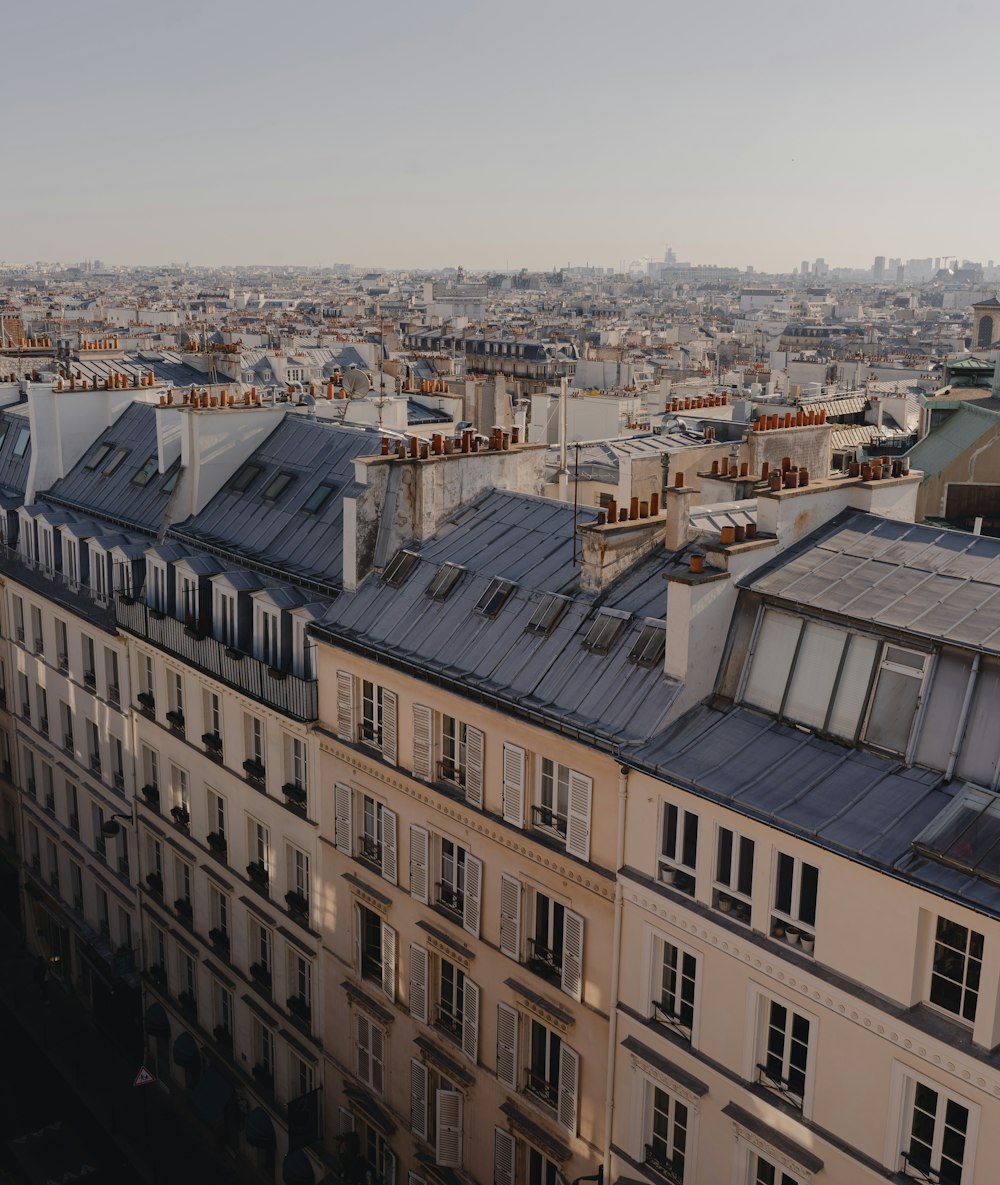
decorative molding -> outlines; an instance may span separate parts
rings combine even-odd
[[[629,1057],[633,1069],[644,1077],[654,1081],[682,1099],[691,1107],[697,1111],[700,1103],[700,1096],[674,1078],[668,1075],[634,1053]]]
[[[814,1174],[794,1159],[776,1148],[754,1131],[732,1119],[735,1140],[739,1143],[749,1145],[765,1155],[770,1160],[793,1173],[802,1180],[802,1185],[806,1185],[813,1180]]]

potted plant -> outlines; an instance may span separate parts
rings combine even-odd
[[[256,962],[250,965],[250,973],[253,979],[260,984],[269,989],[271,987],[272,979],[271,971],[261,963]]]
[[[175,910],[178,915],[189,920],[193,915],[193,908],[191,900],[186,897],[181,897],[175,900],[174,905]]]
[[[799,936],[800,945],[803,951],[808,954],[812,954],[814,949],[815,939],[814,935],[801,932]]]
[[[147,874],[145,880],[150,891],[158,895],[162,895],[163,885],[162,876],[158,873],[154,871]]]
[[[153,695],[148,692],[140,692],[137,697],[140,707],[144,710],[151,713],[155,710],[155,700]]]
[[[285,894],[285,899],[289,912],[303,917],[308,914],[308,900],[303,894],[295,890],[291,890]]]
[[[187,827],[190,822],[190,814],[186,807],[182,805],[178,805],[171,808],[171,814],[176,823],[179,827]]]
[[[184,731],[184,715],[182,711],[178,710],[171,710],[166,713],[166,718],[171,727],[180,731]]]
[[[267,886],[269,879],[269,875],[267,869],[262,861],[254,861],[247,865],[247,875],[254,884],[262,886]]]
[[[222,737],[216,732],[213,731],[203,734],[201,739],[204,746],[209,750],[216,753],[221,753],[223,746]]]
[[[291,996],[287,1000],[287,1008],[290,1013],[302,1020],[308,1021],[310,1017],[310,1006],[303,996],[296,994]]]
[[[207,842],[210,849],[218,855],[224,856],[227,851],[227,841],[225,837],[217,832],[210,832],[207,836]]]
[[[150,806],[158,808],[160,800],[159,791],[157,787],[151,784],[147,784],[142,787],[142,794],[146,801]]]
[[[307,792],[305,788],[294,783],[285,783],[282,788],[282,792],[286,799],[291,803],[298,806],[305,807],[307,799]]]
[[[248,777],[255,782],[263,782],[265,774],[265,767],[262,763],[254,759],[250,759],[243,762],[243,768]]]
[[[245,656],[243,652],[232,646],[227,646],[225,649],[225,656],[230,659],[237,661],[242,661]]]
[[[166,984],[166,971],[164,967],[161,963],[152,963],[149,968],[149,974],[151,979],[157,984],[163,988]]]
[[[230,939],[227,932],[220,928],[216,927],[209,930],[209,938],[213,945],[228,952],[230,945]]]

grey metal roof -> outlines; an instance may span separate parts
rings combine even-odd
[[[164,489],[174,466],[165,474],[155,473],[145,485],[136,484],[135,477],[150,458],[155,458],[157,452],[156,411],[153,405],[135,401],[127,407],[113,424],[98,436],[70,472],[55,483],[46,493],[81,509],[105,514],[146,531],[155,531],[162,520],[171,493]],[[104,461],[91,470],[86,467],[101,445],[110,445],[106,460],[110,460],[119,448],[130,450],[121,464],[108,476],[103,475]]]
[[[300,415],[287,415],[249,459],[263,469],[244,493],[234,493],[228,480],[202,511],[171,530],[168,536],[183,539],[196,548],[201,542],[226,553],[238,563],[243,557],[287,572],[291,576],[336,585],[342,580],[344,493],[354,492],[354,458],[379,452],[379,432],[352,429]],[[305,513],[301,507],[323,482],[334,483],[336,491],[317,513]],[[269,502],[262,495],[278,473],[292,474],[293,480],[280,496]]]
[[[16,456],[14,451],[22,428],[29,428],[28,416],[4,408],[0,413],[0,433],[4,433],[0,447],[0,489],[6,494],[24,494],[31,457],[31,443],[30,436],[22,456]]]
[[[932,526],[909,524],[849,510],[742,582],[756,592],[789,601],[798,606],[823,611],[992,654],[1000,654],[1000,540]]]

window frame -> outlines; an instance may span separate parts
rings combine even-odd
[[[700,815],[687,807],[665,799],[661,800],[656,859],[658,880],[691,897],[696,895],[700,834]]]

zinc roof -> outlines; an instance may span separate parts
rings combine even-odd
[[[967,449],[971,447],[987,433],[1000,427],[1000,414],[978,405],[963,403],[959,409],[951,412],[943,423],[937,426],[911,449],[908,455],[913,468],[920,470],[928,477],[935,475]]]
[[[27,417],[10,409],[0,410],[0,433],[4,433],[0,447],[0,490],[7,494],[21,494],[25,492],[31,457],[31,442],[30,437],[22,456],[16,456],[14,451],[21,429],[30,426]]]

